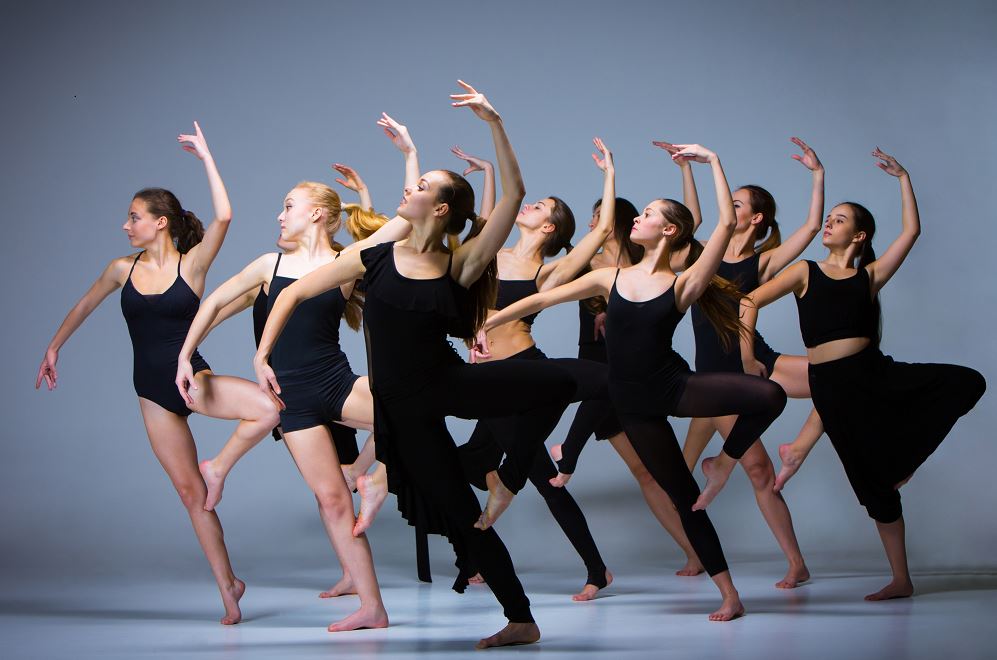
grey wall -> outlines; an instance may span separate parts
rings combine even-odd
[[[445,149],[456,142],[474,154],[491,155],[487,128],[469,113],[447,107],[458,76],[480,87],[502,113],[523,167],[530,199],[557,193],[583,218],[602,186],[589,157],[592,135],[601,135],[617,155],[619,192],[639,205],[657,196],[680,196],[678,171],[649,140],[699,141],[720,153],[732,185],[759,182],[776,194],[785,233],[804,220],[810,186],[808,173],[790,158],[792,134],[813,144],[827,168],[827,201],[861,200],[878,216],[880,251],[900,228],[897,181],[875,169],[868,153],[877,144],[909,168],[919,199],[924,232],[905,265],[883,294],[886,351],[908,361],[947,361],[975,366],[996,383],[992,284],[995,81],[997,11],[992,3],[815,3],[505,2],[490,3],[283,3],[8,3],[0,31],[4,167],[0,182],[6,234],[0,266],[4,301],[3,438],[0,463],[3,571],[83,574],[194,564],[205,570],[182,510],[148,447],[130,380],[131,350],[115,294],[64,347],[56,393],[30,389],[42,352],[59,322],[109,259],[130,252],[120,228],[132,192],[150,184],[175,189],[186,207],[210,217],[210,199],[200,163],[175,145],[175,135],[200,120],[228,186],[236,216],[229,237],[209,276],[210,289],[262,251],[271,249],[282,195],[300,179],[332,180],[329,162],[347,162],[363,173],[380,208],[391,210],[402,188],[401,160],[373,123],[383,109],[410,125],[425,169],[461,166]],[[991,394],[955,431],[904,492],[914,567],[991,567],[997,534],[991,514],[997,495]],[[236,562],[247,558],[332,564],[310,497],[283,449],[267,440],[232,475],[221,510]],[[851,559],[866,555],[883,565],[875,531],[849,489],[826,440],[786,492],[805,553]],[[646,510],[623,465],[602,442],[588,451],[572,484],[612,565],[637,556],[678,557]],[[779,553],[740,473],[710,510],[732,559]],[[500,526],[519,562],[541,564],[530,549],[571,552],[537,497],[526,492]],[[217,372],[249,376],[252,347],[248,315],[219,328],[202,349]],[[538,342],[550,355],[572,355],[577,328],[574,305],[543,313],[535,328]],[[786,300],[764,311],[760,325],[772,347],[789,354],[802,352],[793,303]],[[408,561],[410,536],[390,504],[373,533],[376,556]],[[810,403],[794,400],[765,438],[770,452],[797,432]],[[203,454],[215,453],[233,425],[195,417],[191,422]],[[707,170],[698,171],[708,228],[716,215]],[[360,338],[346,331],[345,345],[358,372],[365,372]],[[676,346],[692,360],[691,332],[685,323]],[[820,257],[819,244],[804,256]]]

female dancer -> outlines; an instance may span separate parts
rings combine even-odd
[[[170,478],[188,514],[216,580],[226,612],[220,623],[233,625],[241,620],[239,601],[245,590],[245,583],[234,576],[217,514],[204,510],[206,487],[198,469],[196,448],[186,418],[192,411],[216,418],[241,420],[229,442],[253,446],[277,423],[277,405],[245,379],[214,375],[199,353],[190,356],[196,371],[190,376],[199,388],[185,403],[172,383],[177,366],[177,353],[197,308],[207,272],[222,244],[232,216],[227,192],[200,128],[195,121],[195,134],[177,137],[183,148],[203,161],[207,174],[216,217],[206,230],[192,212],[183,209],[174,194],[161,188],[145,188],[134,195],[123,227],[133,248],[142,248],[138,254],[114,259],[65,319],[48,346],[36,380],[36,389],[44,379],[50,391],[57,385],[56,365],[61,347],[94,310],[113,291],[122,286],[121,305],[131,336],[134,355],[133,382],[152,449]]]
[[[592,154],[596,164],[604,173],[604,210],[594,228],[572,249],[569,242],[574,232],[574,218],[568,206],[558,197],[549,197],[523,207],[514,220],[521,236],[514,246],[498,252],[498,289],[495,304],[496,311],[539,290],[546,290],[575,277],[585,267],[611,232],[614,224],[615,169],[610,151],[598,138],[592,140],[601,155]],[[544,499],[552,514],[587,567],[587,579],[582,591],[572,596],[575,601],[589,601],[612,580],[578,504],[564,488],[555,487],[551,482],[557,475],[557,470],[545,448],[540,448],[529,473],[529,478]],[[468,442],[459,448],[462,464],[470,482],[480,489],[487,489],[484,475],[498,467],[516,422],[515,418],[479,420]],[[531,334],[534,316],[491,329],[486,338],[490,351],[484,355],[472,350],[471,361],[480,363],[505,359],[528,360],[547,360],[546,356],[535,344]],[[579,385],[574,400],[592,397],[608,398],[605,367],[586,361],[558,359],[554,361],[570,373]],[[544,264],[544,258],[556,255],[563,249],[570,250],[566,256]],[[467,159],[472,168],[477,168],[474,158],[460,152],[458,156]],[[481,582],[476,575],[470,582]],[[486,169],[486,199],[488,173]]]
[[[343,579],[327,595],[357,592],[362,603],[358,611],[328,627],[330,632],[387,626],[388,618],[382,602],[367,539],[363,534],[353,534],[355,521],[352,498],[340,465],[354,463],[358,457],[354,434],[331,433],[331,426],[338,422],[350,427],[372,429],[373,405],[366,379],[354,375],[339,345],[339,322],[344,315],[352,328],[359,329],[360,313],[351,282],[312,301],[300,309],[290,323],[289,333],[273,352],[273,363],[285,384],[280,418],[284,441],[302,475],[315,496],[328,536],[343,566]],[[272,308],[281,291],[293,284],[296,279],[334,260],[344,248],[330,240],[339,228],[342,210],[338,194],[324,184],[304,181],[288,192],[279,218],[282,240],[297,246],[285,255],[271,253],[261,256],[207,297],[195,318],[181,352],[176,381],[181,394],[186,392],[192,369],[190,360],[219,310],[249,292],[266,286],[268,307]],[[398,220],[391,230],[397,235],[406,223]]]
[[[296,305],[362,276],[366,295],[364,316],[375,413],[377,458],[387,465],[389,486],[396,495],[404,518],[433,532],[445,534],[454,546],[462,575],[469,561],[473,561],[504,608],[509,624],[495,635],[479,641],[478,648],[538,641],[540,633],[506,549],[491,525],[523,485],[538,450],[553,427],[575,387],[568,374],[546,362],[499,361],[467,366],[446,339],[447,334],[473,339],[494,294],[494,270],[488,269],[509,233],[524,192],[519,168],[501,119],[483,95],[461,81],[467,93],[452,95],[454,107],[468,107],[490,125],[502,180],[502,195],[486,224],[475,216],[473,190],[464,178],[447,170],[423,173],[414,187],[406,187],[398,212],[413,225],[410,236],[402,243],[384,243],[361,251],[351,250],[285,289],[272,309],[254,363],[262,388],[280,395],[282,388],[266,360]],[[517,442],[497,471],[488,472],[489,499],[483,513],[462,471],[454,444],[445,424],[447,414],[464,418],[499,417],[521,412],[515,431]],[[475,237],[449,252],[443,243],[444,235],[457,235],[468,220],[473,220]],[[462,591],[465,583],[459,580],[454,589]]]
[[[825,220],[822,241],[830,252],[824,262],[802,261],[794,264],[749,295],[740,306],[745,325],[753,331],[757,318],[757,309],[793,292],[799,309],[800,325],[810,364],[809,377],[813,401],[858,500],[875,521],[892,571],[892,581],[880,591],[865,596],[868,601],[912,596],[913,586],[908,569],[899,489],[940,444],[959,417],[971,410],[985,391],[985,379],[976,371],[965,367],[941,364],[912,364],[896,362],[879,351],[880,311],[877,294],[902,264],[920,233],[919,212],[908,172],[893,158],[877,149],[872,152],[882,170],[899,179],[902,199],[902,232],[878,260],[871,246],[875,231],[874,217],[863,206],[849,201],[835,206]],[[746,366],[755,359],[753,342],[741,340],[741,353]]]
[[[699,259],[677,277],[670,268],[671,251],[683,248],[692,240],[693,220],[689,209],[672,200],[653,200],[634,221],[631,239],[646,249],[639,264],[625,269],[600,269],[559,287],[529,297],[497,313],[486,322],[486,329],[562,302],[600,295],[609,298],[606,332],[610,389],[614,407],[638,456],[674,502],[690,542],[724,597],[722,605],[709,619],[723,622],[741,615],[744,610],[730,576],[717,535],[704,510],[737,462],[783,409],[787,396],[776,383],[741,374],[694,374],[670,346],[671,337],[686,308],[698,300],[725,334],[737,334],[740,323],[718,286],[725,286],[729,296],[737,296],[731,286],[713,278],[736,224],[735,210],[718,156],[699,145],[680,145],[675,157],[711,163],[720,215],[718,225]],[[685,464],[666,416],[713,416],[723,414],[738,414],[738,418],[719,458],[704,468],[709,481],[702,494]]]

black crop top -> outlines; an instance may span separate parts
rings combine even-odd
[[[796,299],[802,337],[806,347],[811,348],[833,340],[856,337],[876,339],[878,319],[871,293],[869,276],[865,268],[859,267],[857,273],[850,277],[838,280],[830,277],[824,273],[816,262],[807,260],[809,271],[808,288],[804,295]]]
[[[533,279],[525,280],[497,280],[498,285],[496,299],[495,310],[501,310],[510,305],[538,292],[536,280],[543,266],[541,263]],[[539,312],[520,318],[528,327],[533,325]]]

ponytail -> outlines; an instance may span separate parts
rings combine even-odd
[[[166,217],[168,222],[168,230],[180,253],[185,254],[202,240],[204,233],[204,228],[202,223],[193,212],[183,209],[178,199],[171,191],[161,188],[145,188],[134,194],[134,199],[140,199],[145,202],[149,213],[156,217]]]
[[[561,199],[554,196],[549,196],[553,203],[548,222],[554,226],[554,231],[548,234],[541,248],[541,257],[552,257],[557,255],[562,249],[569,253],[572,247],[570,241],[575,232],[575,218],[569,206]]]
[[[389,221],[388,217],[382,214],[375,212],[373,208],[365,209],[358,204],[346,204],[342,210],[346,214],[345,225],[346,229],[355,241],[363,240],[372,234],[383,225]]]
[[[740,188],[748,193],[750,206],[752,213],[758,213],[762,215],[761,229],[756,229],[756,233],[763,235],[768,234],[761,244],[755,246],[755,252],[761,253],[777,248],[781,243],[781,236],[776,218],[777,206],[774,198],[771,193],[761,186],[750,184]]]

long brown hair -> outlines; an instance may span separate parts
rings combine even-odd
[[[541,248],[541,257],[552,257],[558,254],[562,249],[568,252],[572,249],[571,240],[575,232],[575,218],[570,208],[561,198],[554,196],[548,196],[554,202],[548,222],[554,226],[554,231],[548,234]]]
[[[614,201],[615,211],[614,219],[613,236],[619,247],[619,257],[626,255],[630,266],[637,263],[643,258],[644,248],[632,241],[630,237],[634,219],[639,213],[635,206],[627,198],[616,197]],[[605,297],[600,296],[584,299],[583,304],[590,313],[594,315],[605,311],[607,306]],[[601,198],[595,201],[592,209],[593,213],[601,207]],[[622,266],[624,264],[620,263],[616,265]]]
[[[171,237],[175,241],[177,249],[180,253],[185,254],[202,240],[205,231],[202,223],[193,212],[183,209],[177,197],[171,191],[161,188],[145,188],[135,193],[134,198],[145,202],[149,213],[156,217],[166,217],[168,221],[167,227]]]
[[[761,227],[754,227],[756,241],[762,240],[761,236],[767,235],[760,245],[755,246],[755,252],[762,253],[775,248],[781,244],[781,234],[776,219],[777,206],[774,198],[770,192],[758,185],[749,184],[739,188],[748,192],[751,211],[762,215]]]
[[[473,189],[463,176],[448,170],[441,170],[446,179],[437,191],[437,203],[447,203],[449,210],[445,227],[451,253],[462,243],[472,239],[480,233],[486,221],[475,213],[475,199]],[[488,310],[494,308],[497,291],[497,261],[493,258],[478,279],[468,289],[469,298],[461,310],[463,317],[459,327],[453,329],[454,336],[464,339],[469,346],[473,343],[476,333],[483,325],[487,317]],[[459,235],[467,222],[471,222],[471,229],[461,241]]]
[[[734,346],[734,342],[740,334],[746,333],[746,329],[739,316],[739,304],[744,295],[733,282],[714,274],[706,289],[696,302],[714,327],[725,351],[730,352]],[[680,250],[688,246],[688,251],[685,264],[686,269],[696,262],[703,250],[703,244],[693,239],[694,221],[691,211],[680,202],[670,199],[662,199],[665,205],[663,213],[666,220],[677,227],[678,231],[669,240],[670,251]]]

